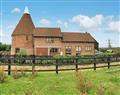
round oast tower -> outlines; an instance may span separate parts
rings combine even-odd
[[[33,36],[33,32],[35,28],[35,27],[33,23],[32,19],[29,13],[28,7],[25,7],[24,13],[16,27],[12,34],[12,40],[11,51],[11,55],[14,55],[20,51],[23,50],[28,54],[26,55],[33,55],[34,53],[34,47]]]

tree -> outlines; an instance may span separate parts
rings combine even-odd
[[[6,44],[2,44],[0,41],[0,51],[10,51],[11,47],[11,45]]]

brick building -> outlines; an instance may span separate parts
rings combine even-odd
[[[27,8],[26,8],[24,13],[22,17],[16,27],[12,34],[12,42],[11,51],[11,55],[15,55],[17,53],[22,49],[26,50],[27,54],[30,55],[50,56],[58,54],[63,55],[67,55],[65,54],[72,55],[94,55],[96,50],[98,49],[98,42],[89,34],[91,33],[84,32],[86,33],[74,32],[61,32],[61,29],[59,28],[49,28],[39,27],[35,27],[33,23],[30,15]]]

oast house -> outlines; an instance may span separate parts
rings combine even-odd
[[[12,42],[11,51],[11,55],[14,55],[21,51],[20,50],[24,49],[26,51],[27,55],[31,55],[46,56],[52,56],[57,54],[62,55],[94,55],[96,50],[98,49],[98,42],[92,37],[90,33],[86,32],[85,33],[75,32],[62,32],[60,28],[56,28],[40,27],[35,27],[35,25],[34,25],[31,17],[28,11],[28,8],[25,8],[25,11],[22,17],[14,30],[12,34]]]

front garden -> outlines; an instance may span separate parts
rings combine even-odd
[[[2,69],[1,68],[0,75],[0,95],[120,95],[120,71],[119,67],[113,67],[110,69],[99,69],[95,71],[92,70],[80,71],[78,73],[74,72],[60,72],[58,75],[53,72],[40,73],[36,73],[33,75],[29,73],[23,72],[22,71],[18,73],[17,71],[12,72],[12,74],[13,75],[9,76],[2,71]]]

